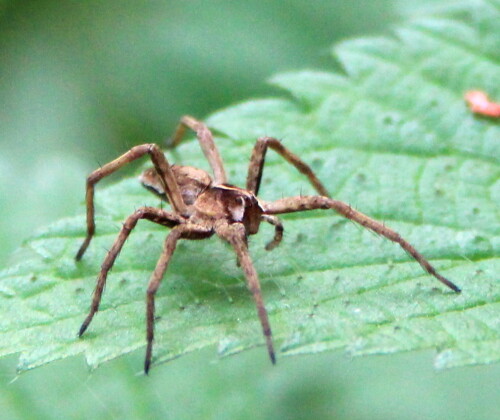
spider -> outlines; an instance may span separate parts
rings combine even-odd
[[[171,211],[153,207],[141,207],[127,218],[102,265],[92,299],[90,310],[79,331],[79,337],[84,333],[98,310],[108,274],[129,235],[140,219],[145,219],[171,229],[165,240],[163,250],[148,284],[146,302],[147,344],[143,371],[148,374],[151,364],[154,335],[155,309],[155,295],[179,240],[184,239],[196,240],[208,238],[215,234],[231,245],[237,256],[237,260],[245,275],[248,287],[254,299],[271,362],[275,364],[275,356],[270,325],[261,292],[259,280],[248,250],[248,236],[258,233],[260,222],[267,222],[275,227],[274,238],[266,246],[267,251],[273,249],[281,242],[283,235],[283,224],[276,215],[318,209],[330,209],[372,231],[398,244],[429,273],[455,292],[461,292],[456,285],[442,276],[414,247],[394,231],[343,202],[330,198],[328,192],[309,166],[286,148],[276,138],[264,137],[258,139],[251,155],[245,190],[228,183],[222,160],[213,139],[213,135],[206,125],[190,116],[183,116],[172,138],[172,146],[177,146],[188,128],[194,131],[206,158],[214,174],[213,178],[204,170],[188,166],[171,165],[157,144],[143,144],[134,147],[121,156],[91,173],[86,180],[87,235],[76,256],[76,260],[81,260],[95,232],[94,211],[94,187],[97,182],[129,163],[145,155],[149,155],[154,167],[144,171],[139,178],[143,186],[171,204]],[[265,202],[257,197],[261,182],[267,149],[272,149],[307,177],[319,195],[283,198],[273,202]]]

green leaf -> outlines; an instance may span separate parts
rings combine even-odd
[[[500,289],[498,285],[500,230],[498,205],[500,201],[500,133],[498,122],[472,115],[463,103],[463,93],[470,88],[486,90],[492,97],[500,98],[500,2],[489,0],[457,19],[424,19],[407,23],[391,38],[354,39],[335,46],[335,54],[347,74],[307,71],[276,75],[271,82],[289,92],[292,98],[254,100],[220,111],[207,122],[223,136],[216,138],[233,184],[244,185],[248,158],[256,138],[265,135],[279,137],[287,147],[309,162],[335,198],[345,201],[396,229],[422,252],[444,274],[463,289],[462,295],[453,294],[425,272],[397,246],[328,211],[283,216],[286,231],[283,245],[269,253],[263,249],[273,232],[267,225],[251,240],[251,250],[260,278],[279,356],[343,348],[355,355],[396,352],[435,347],[437,368],[491,362],[500,360]],[[132,234],[109,277],[100,310],[82,339],[75,337],[86,314],[100,264],[126,216],[139,206],[160,204],[133,179],[124,179],[109,187],[97,188],[97,234],[82,262],[76,263],[73,258],[85,234],[84,216],[65,219],[35,234],[18,253],[21,263],[0,273],[0,355],[20,353],[19,370],[26,370],[57,359],[83,353],[90,367],[145,346],[145,289],[167,233],[166,229],[142,221]],[[165,361],[206,346],[217,345],[220,355],[228,355],[264,343],[253,303],[231,250],[216,239],[180,243],[158,294],[154,361]],[[264,175],[261,197],[266,200],[314,192],[303,177],[270,151]],[[171,161],[207,168],[196,141],[189,141],[167,156]]]

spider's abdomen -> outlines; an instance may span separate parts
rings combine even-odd
[[[257,234],[263,211],[255,195],[246,190],[233,186],[224,184],[215,186],[209,188],[200,195],[194,204],[196,216],[204,219],[208,218],[214,221],[224,219],[230,223],[243,223],[248,234]]]
[[[183,200],[186,205],[191,205],[196,201],[197,197],[211,185],[212,181],[211,177],[204,170],[188,166],[172,165],[171,168],[181,192]],[[163,200],[168,201],[162,183],[158,174],[154,168],[149,168],[142,173],[139,179],[143,186],[163,199]]]

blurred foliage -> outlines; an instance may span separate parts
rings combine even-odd
[[[243,2],[123,2],[6,0],[0,3],[0,96],[1,112],[0,197],[0,261],[39,225],[74,212],[83,197],[83,175],[135,143],[160,140],[170,133],[178,116],[186,112],[201,117],[234,101],[276,93],[262,81],[279,70],[334,67],[327,53],[330,45],[341,37],[388,32],[388,23],[398,21],[398,13],[421,14],[418,3],[403,0]],[[498,366],[457,370],[436,375],[428,370],[428,355],[409,354],[395,357],[356,359],[348,363],[336,354],[282,360],[276,369],[271,369],[261,349],[214,365],[206,365],[211,351],[195,354],[155,370],[152,378],[132,377],[141,364],[142,352],[115,362],[88,377],[80,360],[67,360],[21,377],[9,386],[16,358],[1,364],[4,384],[0,397],[3,418],[173,418],[354,418],[456,418],[498,419]],[[436,13],[471,13],[482,4],[498,9],[498,0],[462,1],[422,1]]]
[[[384,28],[394,17],[390,0],[360,0],[355,7],[342,0],[305,2],[297,1],[266,2],[253,0],[243,2],[190,0],[186,2],[170,1],[86,1],[24,0],[7,2],[0,23],[0,70],[1,144],[5,152],[0,157],[0,169],[10,175],[1,188],[0,207],[5,226],[0,232],[0,262],[37,226],[73,212],[83,195],[83,174],[135,144],[147,141],[160,142],[171,133],[180,116],[186,112],[201,118],[217,109],[248,97],[276,92],[264,80],[278,71],[309,66],[333,66],[328,50],[334,39]],[[23,201],[8,199],[10,191],[23,191]],[[47,200],[47,196],[64,197],[64,200]]]
[[[144,359],[141,351],[109,363],[89,374],[80,358],[67,359],[20,376],[15,382],[2,386],[0,397],[3,418],[10,420],[25,419],[47,420],[60,419],[151,419],[174,420],[195,419],[212,420],[302,420],[306,419],[393,420],[451,419],[456,420],[496,420],[500,416],[498,383],[500,365],[453,369],[436,374],[430,363],[432,356],[429,352],[424,352],[351,359],[339,353],[323,353],[318,355],[279,359],[276,367],[272,367],[261,348],[215,362],[212,349],[194,353],[154,370],[149,377],[141,376],[140,367]],[[0,377],[6,383],[12,377],[3,363],[0,367]]]
[[[186,2],[160,2],[140,1],[124,3],[89,1],[83,2],[25,1],[5,16],[0,34],[4,41],[4,60],[2,65],[9,82],[7,92],[2,94],[13,114],[21,110],[25,117],[14,120],[14,129],[29,118],[43,119],[44,132],[37,135],[45,141],[39,146],[45,148],[51,129],[61,130],[61,114],[69,120],[74,116],[82,121],[63,124],[76,143],[82,135],[86,141],[82,149],[92,158],[97,151],[88,148],[88,138],[93,147],[100,142],[113,139],[113,135],[133,143],[142,138],[161,138],[183,113],[204,114],[214,106],[269,92],[270,88],[262,84],[267,76],[279,70],[314,65],[331,65],[328,48],[334,38],[381,28],[390,16],[389,1],[379,1],[375,7],[367,0],[361,0],[356,8],[349,7],[345,1],[319,1],[308,3],[297,1],[267,2],[256,1],[236,2],[221,1],[205,2],[197,0]]]

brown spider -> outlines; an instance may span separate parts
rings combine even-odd
[[[307,164],[288,150],[276,138],[264,137],[257,139],[250,161],[245,189],[228,184],[222,161],[214,142],[212,134],[206,125],[189,116],[183,116],[172,140],[173,147],[180,142],[187,127],[195,131],[201,147],[214,173],[214,180],[203,170],[187,166],[170,165],[160,148],[155,144],[145,144],[134,147],[118,158],[91,173],[87,178],[86,189],[87,219],[87,235],[76,256],[79,261],[85,252],[95,232],[94,213],[94,185],[100,180],[127,164],[147,154],[151,157],[154,167],[143,172],[140,179],[144,186],[171,204],[172,211],[151,207],[141,207],[127,218],[118,236],[103,262],[94,293],[90,310],[79,331],[79,337],[83,334],[98,310],[107,276],[130,233],[140,219],[146,219],[172,229],[165,240],[163,251],[152,274],[147,290],[147,345],[144,368],[146,375],[150,369],[154,331],[155,296],[179,239],[205,239],[215,234],[232,245],[246,277],[249,289],[253,296],[271,360],[274,365],[275,358],[269,321],[262,297],[258,276],[249,254],[247,242],[248,236],[256,234],[262,221],[269,223],[275,227],[274,239],[265,247],[269,251],[279,244],[283,235],[283,225],[275,215],[279,214],[318,209],[332,209],[349,219],[397,243],[421,265],[431,275],[456,292],[461,292],[455,284],[438,274],[433,266],[410,244],[394,231],[356,210],[346,203],[329,198],[328,192]],[[320,195],[283,198],[273,202],[265,202],[257,198],[268,147],[274,150],[307,177]]]

